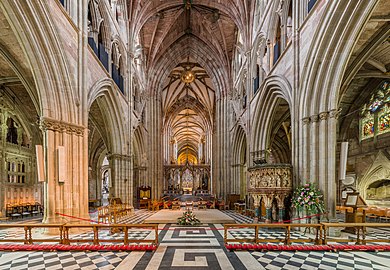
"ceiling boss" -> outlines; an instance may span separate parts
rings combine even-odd
[[[195,79],[195,74],[190,70],[184,70],[181,75],[181,78],[182,82],[187,83],[187,84],[192,83]]]

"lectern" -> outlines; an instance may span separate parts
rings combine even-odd
[[[365,209],[367,205],[363,198],[359,195],[359,192],[351,192],[353,193],[348,193],[348,194],[345,201],[344,206],[351,208],[352,208],[353,212],[349,212],[348,209],[345,209],[345,223],[364,223],[366,219],[366,216]],[[346,227],[344,231],[347,232],[355,234],[356,232],[356,228],[354,227]]]

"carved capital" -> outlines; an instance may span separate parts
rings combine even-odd
[[[313,123],[317,123],[319,120],[319,115],[317,114],[315,115],[310,116],[310,121]]]
[[[109,160],[123,160],[127,161],[125,160],[129,161],[131,160],[131,156],[127,155],[117,154],[111,154],[107,156]]]
[[[84,134],[85,127],[83,126],[78,125],[65,122],[53,119],[47,118],[41,118],[39,122],[39,126],[42,131],[52,130],[52,131],[64,133],[65,132],[69,134],[74,134],[78,136],[83,136]]]
[[[256,207],[260,206],[261,196],[262,195],[252,195],[254,202],[254,206]]]
[[[319,115],[319,119],[322,120],[327,120],[329,116],[329,112],[321,112]]]
[[[304,125],[308,125],[310,122],[310,117],[306,117],[302,118],[302,120]]]
[[[341,109],[337,110],[338,109],[333,109],[329,111],[329,117],[332,118],[338,119],[339,116],[341,112]]]

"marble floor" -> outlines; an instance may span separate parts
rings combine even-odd
[[[157,250],[153,252],[19,252],[0,252],[0,269],[78,269],[214,269],[345,269],[387,269],[390,264],[390,252],[320,252],[316,251],[306,252],[278,252],[238,251],[230,252],[224,248],[223,239],[223,224],[210,224],[194,227],[185,227],[172,224],[159,224],[159,239],[160,244]],[[239,239],[253,237],[253,231],[243,228],[231,232],[227,237]],[[139,223],[155,213],[142,210],[137,211],[135,215],[129,218],[126,222]],[[281,231],[269,230],[261,233],[260,237],[266,239],[274,238],[283,239],[284,235]],[[232,211],[224,211],[224,213],[235,219],[237,223],[249,222],[248,218]],[[141,230],[132,232],[137,239],[146,239],[154,237],[154,232],[146,232]],[[12,230],[0,230],[0,238],[12,237]],[[381,231],[377,233],[382,237],[390,237],[390,231]],[[309,237],[297,231],[292,237]]]

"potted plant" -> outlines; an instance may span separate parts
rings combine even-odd
[[[177,223],[177,224],[182,225],[188,225],[192,226],[199,225],[200,223],[200,221],[195,215],[192,211],[189,210],[184,212],[183,213],[182,217],[179,217]]]
[[[314,214],[321,214],[325,212],[325,208],[323,200],[323,196],[320,190],[311,183],[310,184],[306,184],[302,186],[297,187],[293,193],[292,202],[293,207],[299,212],[305,212],[309,216],[308,218],[309,224],[311,221],[311,216]],[[319,215],[318,218],[319,221]]]

